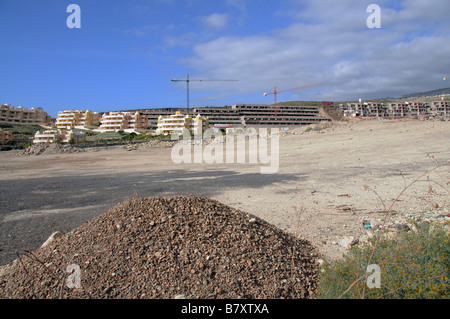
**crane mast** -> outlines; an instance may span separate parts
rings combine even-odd
[[[229,80],[211,79],[190,79],[189,74],[187,74],[187,78],[185,79],[171,79],[172,82],[186,82],[187,94],[187,114],[191,113],[190,112],[190,98],[189,94],[190,87],[189,83],[192,81],[204,82],[209,81],[238,81],[236,80]]]

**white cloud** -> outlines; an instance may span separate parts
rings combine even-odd
[[[450,12],[450,3],[446,1],[431,0],[427,2],[404,0],[396,7],[389,6],[389,2],[382,0],[378,1],[382,9],[381,16],[381,29],[369,29],[366,24],[366,20],[369,15],[365,10],[372,1],[339,0],[339,4],[332,0],[316,1],[302,1],[301,10],[290,10],[291,24],[285,28],[273,29],[271,34],[243,36],[223,36],[210,41],[196,44],[193,50],[193,55],[182,60],[184,64],[196,70],[203,77],[211,77],[239,79],[239,85],[232,88],[230,95],[262,93],[276,86],[281,90],[316,83],[324,83],[320,90],[310,89],[292,92],[289,98],[339,100],[393,96],[419,91],[444,87],[441,77],[450,73],[450,33],[450,22],[447,17]],[[211,87],[204,85],[205,91]]]
[[[203,18],[203,22],[209,27],[216,28],[223,28],[227,25],[228,19],[228,15],[226,14],[213,13],[213,14]]]

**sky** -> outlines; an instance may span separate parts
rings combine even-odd
[[[28,108],[41,107],[52,116],[65,109],[87,109],[100,112],[141,108],[186,107],[186,82],[174,82],[170,79],[190,79],[190,107],[220,106],[244,103],[274,103],[274,94],[264,96],[264,92],[287,91],[277,94],[277,101],[339,101],[396,97],[406,94],[450,87],[442,78],[450,75],[450,1],[446,0],[240,0],[121,0],[0,0],[0,102]],[[73,21],[73,11],[67,9],[72,3],[80,7],[80,28],[69,28],[67,20]],[[373,11],[366,10],[371,3],[380,7],[379,28],[369,28],[368,19],[373,22]],[[296,88],[315,84],[321,85],[300,89]]]

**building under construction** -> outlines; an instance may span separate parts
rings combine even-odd
[[[198,114],[209,119],[209,125],[213,127],[249,127],[268,126],[289,127],[305,125],[311,124],[323,121],[331,121],[331,118],[321,115],[318,106],[293,106],[277,105],[276,110],[276,116],[274,105],[257,104],[236,104],[232,106],[218,107],[204,107],[194,108],[189,111],[193,114]],[[148,116],[150,129],[156,129],[159,116],[169,116],[179,112],[186,112],[186,109],[181,108],[165,108],[163,109],[157,109],[141,110],[141,113]]]
[[[382,117],[386,118],[393,117],[430,116],[443,116],[445,117],[450,116],[450,101],[431,101],[429,102],[393,102],[383,103],[379,102],[349,103],[344,103],[340,104],[340,108],[344,116],[376,117]]]

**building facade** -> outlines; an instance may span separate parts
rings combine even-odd
[[[127,113],[129,114],[128,125],[128,129],[141,130],[145,130],[149,128],[149,121],[147,116],[137,112],[133,113]]]
[[[419,116],[425,116],[430,115],[443,116],[445,117],[450,116],[450,106],[448,101],[414,102],[392,102],[384,103],[367,101],[363,103],[348,103],[340,104],[341,111],[343,112],[344,116],[377,117],[396,117]]]
[[[101,124],[99,128],[102,131],[116,131],[123,130],[121,131],[132,130],[136,131],[148,129],[148,117],[138,112],[133,113],[131,112],[115,112],[104,113],[100,121]]]
[[[11,131],[5,131],[1,129],[0,130],[0,145],[6,145],[8,142],[13,140],[13,135]]]
[[[59,129],[70,129],[74,128],[87,129],[96,127],[100,125],[100,117],[99,113],[86,110],[81,111],[81,110],[66,110],[58,112],[58,116],[56,120],[56,127]]]
[[[86,133],[82,131],[69,130],[69,131],[58,129],[56,130],[50,130],[40,131],[36,132],[33,140],[33,144],[48,143],[70,143],[77,144],[81,142],[86,141]]]
[[[21,107],[12,107],[8,104],[2,104],[0,107],[0,121],[8,122],[12,123],[31,124],[38,125],[43,124],[47,124],[51,122],[51,117],[47,113],[40,108],[34,108],[28,109]]]
[[[202,134],[209,126],[209,121],[207,117],[203,117],[199,114],[193,118],[189,115],[184,115],[178,111],[176,113],[164,118],[161,115],[158,119],[158,123],[157,126],[156,133],[166,135],[172,134],[173,133],[182,134],[184,130],[188,131],[192,134]]]

